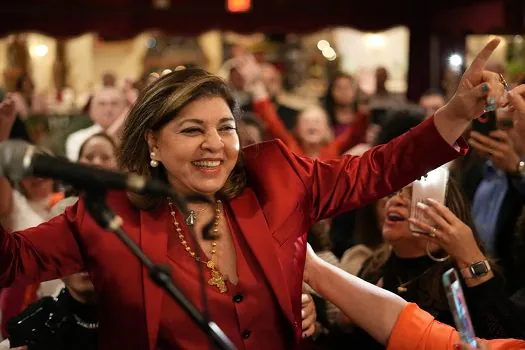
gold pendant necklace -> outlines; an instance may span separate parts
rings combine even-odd
[[[210,271],[211,277],[208,281],[209,286],[214,286],[218,289],[220,293],[224,293],[228,291],[226,283],[227,281],[227,277],[221,273],[213,259],[216,254],[217,242],[215,238],[211,243],[210,259],[207,261],[202,260],[191,248],[186,240],[178,222],[176,218],[176,214],[173,203],[169,197],[168,200],[168,204],[170,209],[170,213],[173,219],[173,222],[181,244],[188,253],[193,258],[198,262],[205,264]],[[213,226],[213,237],[218,237],[218,229],[220,218],[222,202],[219,199],[216,203],[217,205],[215,211],[215,220]],[[188,218],[192,217],[192,213],[190,210],[190,215]],[[192,224],[187,225],[193,225],[194,221],[192,221]]]

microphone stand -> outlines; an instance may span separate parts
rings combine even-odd
[[[169,267],[164,265],[154,264],[151,260],[127,234],[122,230],[122,219],[113,212],[105,203],[105,192],[100,190],[86,190],[84,198],[86,209],[97,223],[103,228],[116,234],[117,236],[141,262],[146,268],[151,279],[173,299],[207,335],[220,350],[235,350],[235,347],[216,323],[207,320],[197,309],[173,283]],[[175,201],[182,201],[179,196],[174,196]]]

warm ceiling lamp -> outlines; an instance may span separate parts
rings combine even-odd
[[[228,11],[230,12],[237,13],[246,12],[250,10],[251,8],[251,0],[227,0],[227,2],[226,6]]]

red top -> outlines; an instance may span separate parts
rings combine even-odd
[[[366,131],[368,126],[368,116],[363,114],[357,114],[355,122],[346,128],[345,131],[338,136],[332,141],[323,146],[320,151],[318,158],[322,160],[336,158],[343,154],[350,149],[363,141],[366,135]],[[253,105],[255,111],[261,118],[264,122],[270,134],[275,138],[281,139],[291,151],[301,155],[306,155],[300,144],[294,136],[286,127],[278,115],[273,104],[269,99],[255,101]]]
[[[206,286],[210,316],[234,344],[237,349],[289,349],[293,347],[293,331],[283,314],[259,265],[243,237],[235,220],[229,220],[233,216],[226,204],[224,207],[235,249],[238,279],[237,286],[227,282],[228,292],[220,293],[216,287]],[[162,349],[181,349],[208,350],[210,343],[203,333],[173,301],[164,294],[162,302],[162,311],[160,323],[158,347]],[[173,274],[178,276],[178,286],[194,305],[201,305],[201,292],[196,261],[184,250],[174,229],[168,233],[168,258]],[[202,264],[206,281],[211,277],[209,269]],[[177,211],[177,221],[184,223],[183,219]],[[206,258],[200,247],[197,251],[200,256]],[[187,228],[183,225],[184,235],[188,235]]]

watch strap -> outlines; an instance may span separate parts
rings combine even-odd
[[[489,260],[484,260],[474,263],[467,267],[460,270],[461,275],[465,279],[470,279],[484,276],[485,275],[489,272],[491,271],[491,267],[488,261]],[[479,271],[482,270],[481,272]]]

